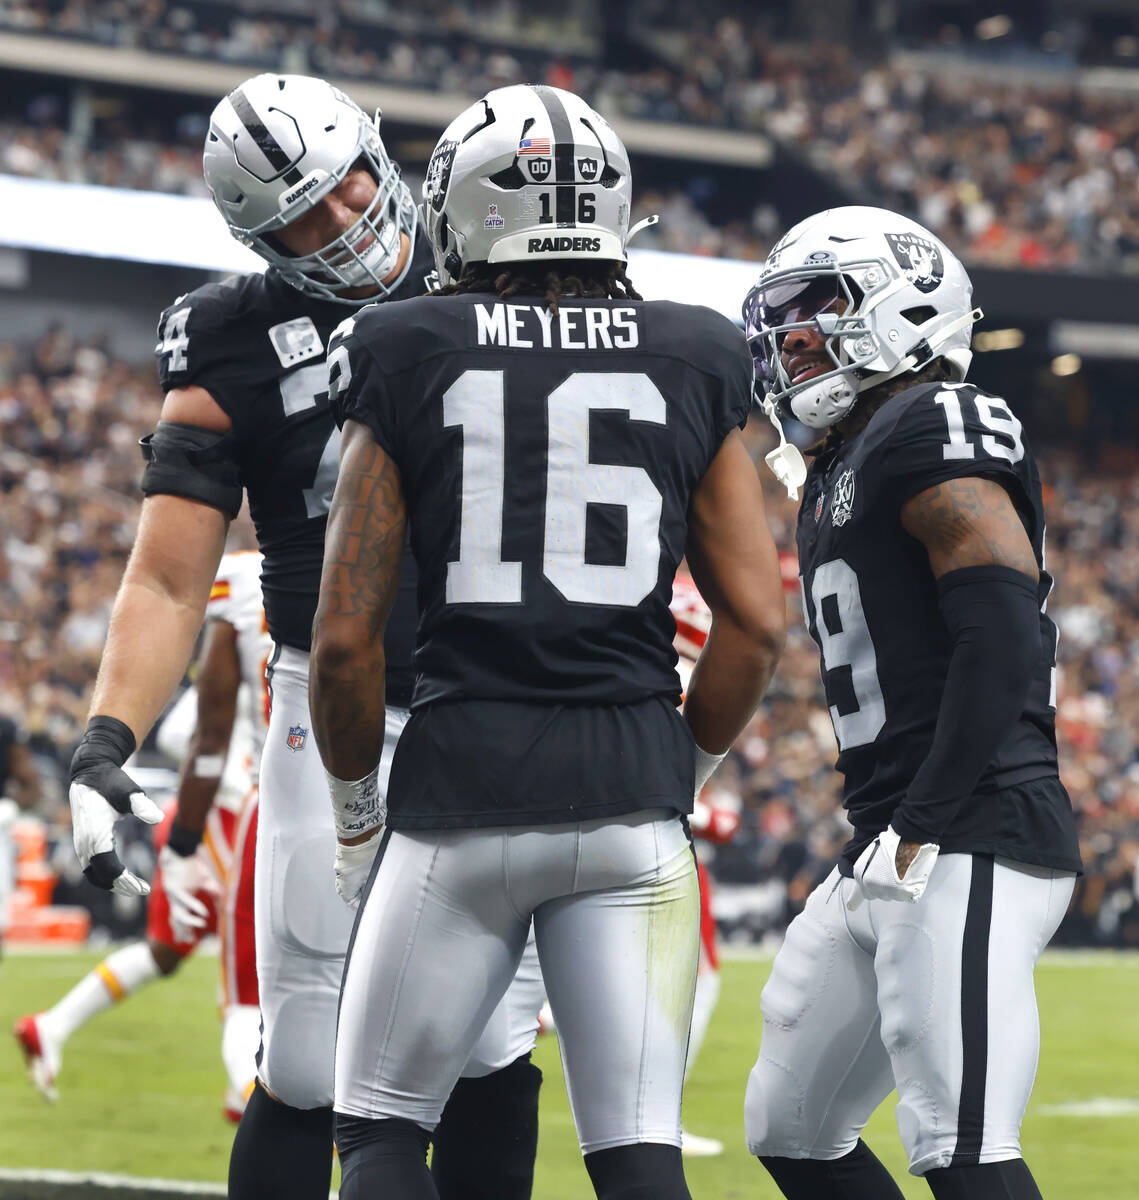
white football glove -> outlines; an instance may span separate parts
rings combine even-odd
[[[383,826],[377,828],[374,834],[364,842],[354,845],[337,844],[334,866],[336,890],[343,901],[353,909],[358,908],[378,850],[383,831]]]
[[[848,909],[854,910],[866,899],[878,899],[915,903],[922,897],[939,852],[939,845],[932,843],[923,843],[901,879],[897,876],[896,855],[901,838],[891,825],[866,847],[854,864],[853,877],[855,885],[847,904]]]
[[[126,896],[147,896],[150,885],[125,868],[116,853],[113,832],[116,819],[131,813],[148,824],[159,824],[163,818],[163,812],[121,768],[135,747],[135,739],[129,727],[114,717],[95,716],[91,720],[72,757],[69,779],[69,792],[75,848],[84,876],[97,887]]]
[[[69,793],[75,849],[84,874],[96,886],[126,896],[147,896],[151,886],[123,866],[115,851],[113,828],[120,816],[129,812],[148,824],[159,824],[163,818],[162,810],[122,771],[107,764],[97,787],[77,780],[70,782]],[[113,800],[104,793],[111,793]]]
[[[202,892],[216,897],[221,894],[221,887],[212,871],[203,860],[200,848],[189,855],[182,855],[168,845],[161,849],[158,861],[163,877],[163,884],[169,903],[171,929],[178,943],[192,943],[196,931],[205,927],[209,919],[209,910],[199,896]]]

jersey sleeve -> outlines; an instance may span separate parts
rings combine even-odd
[[[754,364],[746,340],[741,332],[724,319],[721,334],[725,344],[723,359],[723,385],[718,405],[714,413],[714,440],[717,448],[734,428],[742,429],[746,424],[753,404]]]
[[[889,486],[899,506],[915,495],[950,479],[978,476],[997,480],[1007,488],[1018,506],[1032,507],[1026,480],[1026,448],[1021,424],[1005,401],[970,385],[940,385],[923,388],[905,406],[891,432],[884,461]]]
[[[247,404],[249,388],[256,378],[250,352],[248,331],[230,310],[234,306],[225,302],[225,285],[209,285],[199,291],[181,297],[160,314],[155,353],[160,384],[164,393],[179,388],[197,386],[206,390],[236,425]]]
[[[393,399],[389,382],[381,366],[385,343],[391,335],[389,323],[379,319],[387,315],[378,307],[373,312],[366,311],[349,318],[334,331],[330,339],[328,357],[329,402],[338,425],[342,427],[346,420],[353,420],[366,426],[382,449],[393,459],[398,459],[399,435],[398,411]]]
[[[710,462],[730,432],[745,425],[752,406],[754,367],[744,334],[723,315],[702,306],[677,305],[674,310],[684,313],[681,326],[689,350],[686,356],[704,380],[705,418]]]

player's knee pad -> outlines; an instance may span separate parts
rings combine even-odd
[[[336,998],[320,991],[286,996],[275,1007],[271,1022],[266,1019],[258,1062],[259,1074],[272,1092],[288,1105],[300,1109],[330,1107],[333,1100],[333,1068],[335,1044]]]
[[[750,1152],[755,1155],[784,1154],[800,1148],[804,1140],[803,1121],[806,1104],[805,1088],[790,1068],[766,1058],[762,1050],[750,1074],[746,1087],[744,1112],[746,1141]]]
[[[745,1123],[748,1146],[753,1154],[782,1154],[798,1148],[803,1140],[802,1128],[806,1106],[807,1080],[802,1073],[810,1067],[809,1057],[798,1067],[802,1037],[796,1037],[797,1026],[828,983],[829,965],[834,961],[834,933],[804,912],[792,926],[761,995],[763,1031],[760,1053],[748,1080],[745,1104]]]
[[[485,1076],[460,1079],[451,1093],[432,1138],[434,1145],[431,1169],[441,1200],[529,1200],[532,1191],[538,1132],[538,1100],[543,1075],[527,1053],[505,1068]]]
[[[1024,1160],[1017,1158],[993,1163],[941,1168],[928,1171],[924,1177],[936,1200],[1041,1200],[1041,1194]]]
[[[397,1118],[372,1119],[336,1114],[336,1142],[342,1169],[340,1195],[343,1200],[367,1200],[376,1195],[398,1196],[403,1200],[433,1200],[438,1194],[427,1171],[426,1156],[430,1138],[428,1131],[411,1121]]]
[[[584,1162],[599,1200],[691,1200],[684,1176],[680,1148],[658,1143],[637,1143],[598,1151],[585,1155]]]

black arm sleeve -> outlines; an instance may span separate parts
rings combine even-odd
[[[223,434],[179,422],[160,421],[154,433],[141,439],[140,446],[147,463],[140,487],[145,495],[170,494],[198,501],[219,509],[232,520],[241,508],[243,492],[240,469],[236,461],[237,441],[232,433]]]
[[[984,565],[951,571],[938,580],[939,606],[953,646],[932,746],[890,822],[904,840],[939,843],[958,809],[971,796],[978,781],[1023,713],[1033,676],[1042,650],[1039,603],[1035,582],[1024,573],[999,565]]]

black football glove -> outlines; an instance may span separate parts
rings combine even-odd
[[[120,816],[132,813],[148,824],[159,824],[163,817],[162,811],[121,768],[135,748],[135,737],[124,723],[113,717],[97,716],[92,718],[72,757],[69,779],[69,792],[75,849],[85,876],[96,887],[128,896],[146,896],[150,890],[149,884],[126,869],[116,854],[113,833],[114,824]]]

